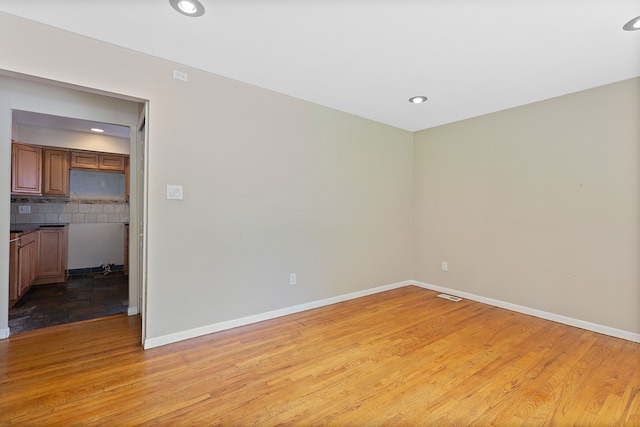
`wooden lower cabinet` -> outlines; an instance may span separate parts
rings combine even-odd
[[[57,283],[65,281],[66,277],[67,241],[67,227],[59,227],[55,228],[42,228],[38,231],[39,235],[37,277],[34,283],[36,284]]]
[[[9,268],[9,305],[16,303],[29,289],[34,284],[60,283],[66,281],[67,243],[67,226],[46,228],[20,234],[11,234]]]
[[[38,231],[21,234],[18,250],[18,298],[26,292],[36,279],[38,263],[38,243],[37,239],[38,235]]]

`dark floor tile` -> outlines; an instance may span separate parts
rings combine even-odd
[[[68,318],[72,321],[84,320],[103,316],[107,310],[104,305],[98,306],[92,306],[84,308],[79,308],[71,311]]]
[[[56,301],[56,305],[53,307],[57,310],[63,310],[67,312],[81,308],[89,308],[91,305],[90,300],[70,300],[68,301]],[[46,309],[51,308],[44,306],[39,306],[40,309]]]
[[[89,300],[93,297],[93,293],[91,289],[85,289],[78,291],[75,296],[75,299],[80,300]]]
[[[44,327],[118,314],[127,312],[128,306],[128,277],[123,275],[99,276],[93,278],[84,277],[70,280],[63,283],[33,286],[9,311],[9,326],[11,334]]]
[[[56,298],[57,299],[55,299],[36,298],[38,299],[31,299],[31,302],[35,304],[41,309],[53,310],[54,309],[60,304],[60,300]]]

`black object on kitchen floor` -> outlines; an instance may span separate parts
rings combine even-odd
[[[71,279],[62,283],[42,285],[34,285],[9,311],[9,328],[12,335],[17,333],[40,328],[108,316],[127,312],[128,306],[128,276],[122,275],[109,275],[105,276],[86,277]]]

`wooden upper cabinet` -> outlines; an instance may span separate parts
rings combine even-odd
[[[129,196],[129,156],[125,155],[85,151],[75,151],[61,148],[31,145],[12,141],[11,182],[11,194],[20,195],[69,196],[70,192],[69,185],[69,169],[77,169],[110,172],[124,173],[126,182],[126,195]]]
[[[125,157],[121,155],[117,155],[101,154],[99,157],[99,169],[102,170],[115,171],[124,173],[125,169]]]
[[[42,157],[42,148],[38,146],[34,146],[18,143],[12,143],[12,163],[11,192],[15,194],[27,194],[42,195],[41,179]]]
[[[103,154],[92,152],[72,151],[70,166],[73,169],[84,169],[93,170],[108,171],[124,173],[125,169],[125,155],[109,154]]]
[[[43,148],[43,195],[56,195],[69,196],[69,151],[63,149]]]
[[[91,169],[99,169],[99,153],[84,152],[74,151],[71,154],[70,168]]]

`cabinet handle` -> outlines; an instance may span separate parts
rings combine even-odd
[[[20,242],[21,238],[19,237],[12,239],[9,240],[9,243],[18,242],[18,247],[20,247]]]

